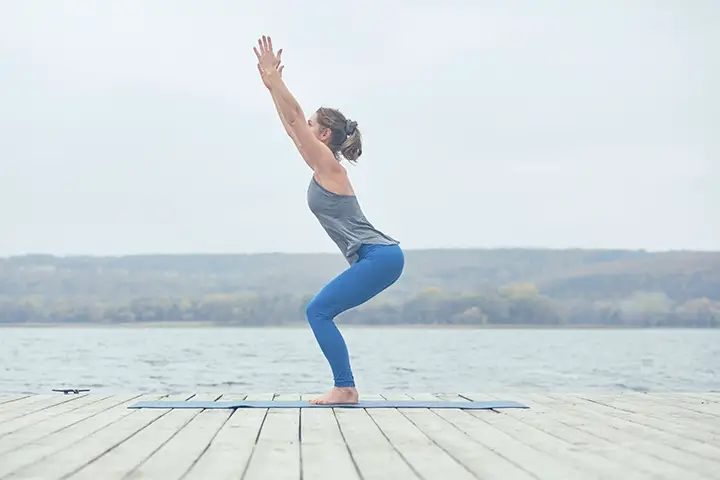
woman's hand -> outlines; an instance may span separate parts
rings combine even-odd
[[[261,67],[260,63],[258,63],[257,66],[259,72],[264,84],[268,90],[272,90],[271,84],[270,83],[266,75],[264,70]],[[284,64],[283,66],[280,66],[277,70],[281,78],[282,76],[282,72],[284,68]]]
[[[273,51],[272,41],[270,37],[263,35],[261,39],[258,40],[258,47],[252,47],[258,59],[258,64],[260,69],[265,73],[269,72],[272,70],[277,70],[280,64],[282,52],[281,48],[276,55]]]

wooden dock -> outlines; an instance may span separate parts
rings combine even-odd
[[[298,395],[230,395],[226,394],[146,395],[57,394],[49,395],[0,395],[0,479],[184,479],[308,480],[411,479],[455,480],[472,479],[573,479],[666,479],[670,480],[720,479],[720,393],[654,394],[632,393],[594,394],[494,394],[362,396],[366,399],[514,400],[531,407],[527,409],[473,410],[449,409],[216,409],[127,409],[128,405],[147,400],[211,400],[266,399],[295,400],[307,397]]]

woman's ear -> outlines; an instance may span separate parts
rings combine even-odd
[[[323,129],[320,135],[320,138],[323,142],[327,140],[331,137],[332,133],[332,130],[329,128],[323,128]]]

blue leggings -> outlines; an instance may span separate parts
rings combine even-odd
[[[361,246],[358,253],[360,259],[326,285],[308,304],[306,314],[315,337],[332,370],[335,387],[346,387],[355,386],[353,375],[351,370],[348,352],[344,339],[334,322],[336,316],[369,300],[393,284],[400,276],[404,267],[404,255],[399,245],[384,245],[375,244]]]

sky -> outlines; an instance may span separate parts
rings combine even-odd
[[[260,34],[272,35],[275,46],[284,48],[284,79],[308,115],[319,106],[337,107],[356,122],[364,137],[363,156],[347,169],[364,211],[374,225],[399,240],[405,249],[495,247],[677,249],[720,250],[720,1],[651,1],[409,0],[320,3],[291,1],[161,0],[9,0],[0,2],[0,256],[42,253],[61,255],[111,255],[167,253],[338,252],[307,207],[306,190],[312,174],[281,127],[269,95],[258,76],[253,48]]]

